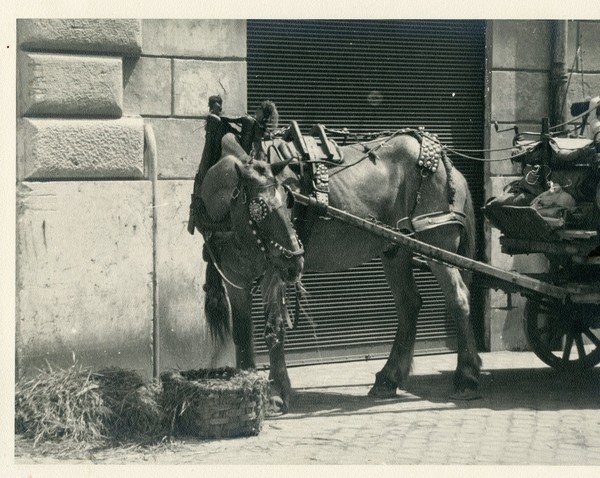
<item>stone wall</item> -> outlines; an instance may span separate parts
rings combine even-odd
[[[197,20],[29,19],[17,21],[17,33],[19,46],[17,76],[18,111],[17,148],[17,357],[20,374],[44,365],[44,360],[64,366],[74,361],[97,368],[111,364],[136,369],[149,376],[153,370],[153,317],[158,317],[160,337],[159,360],[162,368],[217,366],[232,362],[233,354],[231,343],[215,347],[207,333],[202,309],[204,264],[201,258],[201,236],[190,236],[186,230],[192,182],[201,156],[208,96],[217,93],[223,95],[226,114],[237,115],[246,111],[246,21]],[[152,125],[157,145],[157,183],[153,185],[149,166],[144,159],[144,125]],[[152,305],[155,292],[158,296],[156,315]]]
[[[17,343],[18,369],[25,373],[47,361],[67,366],[73,359],[96,368],[111,364],[136,368],[148,376],[153,371],[154,317],[158,317],[160,344],[158,357],[162,368],[216,366],[233,362],[233,345],[216,346],[208,336],[202,309],[204,265],[201,256],[201,236],[186,233],[190,192],[203,147],[204,127],[208,96],[219,92],[224,98],[225,114],[235,116],[246,112],[246,24],[238,20],[127,20],[119,19],[37,20],[18,20],[17,114]],[[498,121],[502,128],[516,124],[525,130],[539,130],[541,118],[549,114],[550,21],[490,21],[488,31],[488,119]],[[585,76],[574,75],[569,86],[569,102],[600,93],[600,22],[569,22],[568,63],[572,63],[577,46],[581,46]],[[488,346],[493,350],[526,348],[522,324],[522,298],[513,296],[513,310],[506,310],[506,295],[491,291],[486,314]],[[511,257],[500,252],[497,231],[487,229],[490,264],[509,270],[533,272],[545,269],[546,259],[538,255]],[[503,186],[518,177],[518,168],[506,162],[491,162],[486,171],[487,197],[501,193]],[[144,159],[144,125],[152,126],[157,144],[157,183]],[[511,145],[512,132],[496,134],[490,125],[486,133],[491,149]]]
[[[489,105],[487,109],[490,121],[498,121],[501,130],[516,124],[523,131],[540,131],[542,118],[550,115],[551,96],[550,89],[551,48],[552,40],[551,21],[519,21],[497,20],[489,22],[488,35]],[[522,321],[524,301],[518,294],[512,297],[512,309],[508,310],[506,293],[491,291],[486,314],[487,333],[490,350],[510,349],[515,350],[527,348]],[[581,46],[583,57],[585,95],[600,96],[600,21],[588,22],[568,22],[568,35],[567,66],[572,67],[577,47]],[[487,228],[488,256],[492,265],[508,270],[523,272],[544,272],[548,266],[544,255],[537,254],[509,256],[501,252],[498,240],[498,230]],[[507,161],[489,163],[486,172],[486,193],[488,197],[499,195],[505,185],[519,178],[520,167]],[[488,121],[489,146],[493,149],[510,146],[514,132],[497,133]],[[569,84],[568,104],[583,100],[581,75],[574,73]],[[493,160],[507,155],[505,150],[489,154]]]

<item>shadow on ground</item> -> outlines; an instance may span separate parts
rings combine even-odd
[[[356,384],[340,386],[303,388],[293,391],[291,406],[291,413],[277,419],[299,419],[311,416],[342,416],[363,413],[402,413],[420,411],[419,402],[423,402],[422,411],[441,410],[452,408],[487,408],[493,410],[529,409],[531,410],[600,409],[600,366],[596,368],[577,375],[560,373],[548,368],[516,369],[498,369],[483,373],[481,379],[481,390],[483,398],[472,401],[457,401],[449,398],[452,391],[452,372],[443,372],[436,374],[412,376],[407,382],[405,392],[399,390],[397,398],[385,399],[375,399],[365,396],[371,384]],[[432,403],[440,405],[437,409]]]

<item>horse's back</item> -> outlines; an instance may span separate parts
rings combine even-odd
[[[473,214],[468,186],[464,176],[446,160],[440,159],[436,172],[427,173],[417,165],[421,154],[421,143],[409,133],[392,137],[389,141],[379,140],[361,145],[350,145],[342,148],[345,159],[344,165],[330,172],[330,205],[361,217],[370,218],[394,226],[402,219],[418,215],[451,210],[464,213],[468,216]],[[354,228],[338,221],[317,220],[313,225],[306,247],[306,268],[316,270],[342,270],[359,265],[379,255],[389,246],[389,242],[371,233]],[[443,226],[433,236],[455,234]],[[369,154],[368,149],[373,149],[373,154]]]

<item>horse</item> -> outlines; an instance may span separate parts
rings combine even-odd
[[[231,246],[223,246],[219,252],[219,260],[224,271],[216,279],[234,277],[225,286],[229,301],[236,354],[236,365],[241,368],[253,368],[255,364],[252,331],[251,306],[253,279],[260,275],[266,315],[265,339],[269,350],[272,403],[276,410],[285,413],[290,407],[291,385],[285,362],[284,347],[287,310],[285,303],[285,283],[297,281],[296,273],[302,264],[305,271],[344,271],[380,255],[384,272],[394,299],[398,320],[394,341],[386,363],[376,376],[368,395],[377,398],[393,397],[404,386],[411,367],[415,342],[417,317],[422,304],[413,275],[412,253],[373,234],[338,221],[315,218],[303,246],[290,228],[291,210],[279,209],[278,220],[266,234],[272,234],[290,252],[296,253],[303,247],[303,264],[298,255],[278,254],[274,263],[267,259],[254,268],[245,267]],[[392,226],[423,217],[439,217],[438,212],[447,212],[463,219],[443,221],[436,227],[413,231],[418,240],[472,258],[475,250],[475,224],[472,200],[466,180],[445,154],[428,170],[418,165],[422,158],[422,138],[414,134],[395,134],[386,138],[339,147],[345,162],[329,170],[329,204],[339,209]],[[427,261],[442,290],[448,311],[456,322],[458,343],[457,366],[453,377],[454,393],[451,398],[470,399],[479,397],[479,375],[481,364],[470,319],[469,273],[439,263]],[[246,165],[237,169],[237,177],[218,191],[222,194],[221,207],[227,211],[227,197],[233,197],[230,208],[234,228],[244,228],[247,213],[239,202],[239,186],[231,187],[239,181],[271,185],[273,197],[283,196],[285,187],[299,192],[301,183],[297,164],[278,161],[269,164],[263,161],[245,162],[230,148],[227,163]],[[226,314],[210,314],[207,307],[207,318],[211,331],[222,329],[226,319]],[[253,231],[239,231],[252,242]],[[214,191],[204,196],[206,200],[215,199]]]

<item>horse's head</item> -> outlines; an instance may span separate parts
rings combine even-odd
[[[240,162],[235,165],[240,182],[234,192],[231,207],[231,216],[234,230],[240,240],[244,243],[244,247],[263,255],[278,271],[282,279],[289,282],[296,281],[302,272],[304,262],[303,255],[304,251],[301,243],[291,222],[290,213],[286,206],[286,196],[282,186],[277,180],[277,176],[284,168],[287,163],[278,163],[271,165],[263,161],[256,160],[245,164]]]

